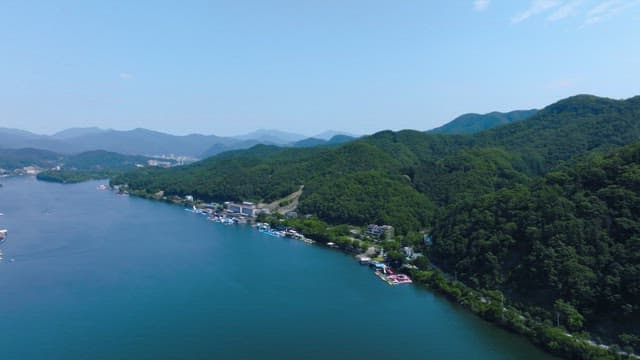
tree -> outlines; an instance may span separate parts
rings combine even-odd
[[[559,298],[554,304],[554,309],[568,329],[572,331],[579,331],[583,326],[584,321],[584,317],[570,304]]]

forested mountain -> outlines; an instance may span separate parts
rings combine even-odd
[[[325,145],[336,145],[345,143],[356,139],[357,138],[345,135],[336,135],[326,140],[319,138],[314,137],[301,140],[290,145],[296,147],[309,147]]]
[[[286,148],[260,145],[250,149],[225,153],[185,167],[173,169],[140,169],[112,179],[113,183],[126,184],[134,191],[153,193],[163,189],[167,195],[193,195],[204,200],[238,200],[273,201],[304,187],[299,206],[301,212],[315,214],[332,224],[392,224],[400,235],[415,231],[432,232],[434,241],[430,251],[432,261],[474,287],[501,290],[508,299],[550,314],[555,303],[578,314],[567,327],[574,331],[584,324],[612,338],[623,332],[639,334],[638,234],[640,230],[637,174],[640,169],[640,97],[618,100],[582,95],[569,98],[548,106],[528,119],[474,134],[462,135],[431,134],[416,131],[382,132],[334,147]]]
[[[89,170],[103,170],[107,169],[112,170],[118,170],[135,168],[138,165],[146,165],[151,158],[143,156],[129,155],[125,155],[117,153],[100,150],[95,150],[64,157],[62,167],[67,169],[80,170],[84,171]]]
[[[535,115],[538,110],[533,109],[531,110],[518,110],[505,113],[499,112],[493,112],[485,114],[478,114],[472,113],[461,115],[443,126],[427,131],[431,133],[448,134],[468,134],[480,132],[486,130],[510,123],[527,119]]]
[[[109,130],[102,129],[97,127],[87,127],[83,128],[71,128],[60,131],[56,133],[51,137],[63,140],[76,138],[78,137],[95,134],[102,133]]]
[[[56,168],[47,170],[38,174],[38,179],[48,181],[67,183],[79,182],[94,179],[102,179],[114,176],[128,170],[147,165],[152,158],[136,155],[127,155],[101,150],[96,150],[73,155],[60,156]],[[162,161],[166,162],[168,160],[164,159]]]
[[[349,222],[366,207],[364,203],[353,209],[333,209],[336,203],[330,199],[331,191],[318,203],[318,195],[313,192],[322,188],[337,188],[336,183],[360,172],[378,171],[399,184],[405,183],[415,195],[421,193],[443,206],[465,194],[477,196],[515,182],[523,183],[531,176],[540,175],[552,168],[559,162],[593,150],[604,150],[633,142],[640,137],[640,97],[620,101],[583,95],[566,99],[547,107],[528,120],[500,127],[472,135],[451,135],[429,134],[408,130],[397,132],[385,131],[332,148],[318,147],[298,149],[258,146],[249,150],[229,152],[180,169],[162,170],[148,174],[142,170],[114,180],[128,183],[133,187],[178,194],[194,193],[204,199],[221,200],[229,199],[272,200],[297,190],[299,186],[306,185],[300,206],[306,211],[316,212],[336,221]],[[355,198],[346,197],[343,201],[356,203]],[[355,187],[353,191],[363,191],[363,187]],[[424,226],[428,222],[418,221]]]
[[[62,159],[61,155],[50,151],[27,148],[23,149],[0,149],[0,169],[2,169],[10,171],[16,169],[30,166],[47,167],[55,167]]]
[[[139,165],[146,165],[149,158],[144,156],[126,155],[100,150],[86,152],[74,155],[63,155],[46,150],[32,149],[0,149],[0,169],[4,172],[9,173],[29,166],[33,166],[44,170],[56,168],[60,168],[66,175],[68,171],[97,172],[103,172],[108,171],[110,175],[117,171],[131,170]],[[82,177],[87,174],[81,175],[73,175]],[[54,173],[61,175],[60,171]]]
[[[312,147],[316,146],[325,145],[327,141],[317,138],[315,138],[311,137],[313,138],[308,138],[298,141],[294,143],[293,144],[294,147]]]
[[[558,299],[572,306],[594,327],[602,333],[614,327],[619,331],[640,334],[640,141],[636,143],[605,156],[597,153],[571,166],[563,166],[540,179],[535,179],[529,186],[515,185],[472,199],[458,202],[445,212],[441,212],[435,222],[431,258],[445,269],[477,288],[500,289],[519,302],[551,308]],[[581,330],[582,324],[577,322],[565,324],[572,330]],[[563,317],[564,322],[572,320]]]
[[[312,136],[312,138],[314,138],[324,140],[329,140],[338,136],[343,137],[353,138],[357,138],[361,136],[352,133],[340,131],[332,130],[328,130],[321,133]]]
[[[204,159],[222,153],[229,151],[237,150],[242,149],[248,149],[254,146],[262,143],[256,140],[234,140],[230,142],[224,141],[218,142],[209,147],[197,157]]]

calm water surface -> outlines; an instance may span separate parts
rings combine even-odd
[[[2,180],[0,193],[0,225],[9,228],[9,238],[1,247],[5,259],[0,264],[0,359],[398,359],[551,359],[522,339],[491,326],[430,292],[411,286],[389,286],[375,277],[370,270],[344,254],[293,240],[270,237],[245,226],[226,226],[206,221],[204,217],[183,211],[180,207],[95,190],[99,182],[70,185],[50,184],[25,177]]]

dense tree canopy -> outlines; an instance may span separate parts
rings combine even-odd
[[[530,186],[517,185],[484,195],[478,199],[459,203],[436,221],[432,258],[448,270],[456,272],[459,277],[480,288],[498,288],[507,290],[518,300],[551,308],[556,301],[564,301],[593,322],[624,324],[630,331],[639,332],[640,317],[640,142],[606,156],[595,154],[576,164],[550,173]]]

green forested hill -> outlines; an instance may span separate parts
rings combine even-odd
[[[558,102],[547,107],[528,120],[486,131],[477,135],[478,144],[503,146],[506,150],[522,155],[531,169],[540,172],[547,171],[561,160],[566,160],[593,150],[605,150],[628,144],[640,139],[640,96],[624,100],[615,100],[586,95],[579,95]]]
[[[368,213],[370,205],[355,194],[382,187],[381,183],[362,183],[360,173],[375,171],[376,175],[385,174],[385,188],[396,187],[407,197],[423,199],[427,210],[433,202],[443,205],[462,198],[475,197],[513,183],[526,183],[528,177],[541,175],[563,161],[593,150],[604,150],[631,143],[640,138],[640,97],[622,101],[584,95],[573,97],[548,106],[530,119],[472,135],[451,135],[429,134],[409,130],[398,132],[385,131],[332,148],[282,148],[260,145],[248,150],[225,153],[179,169],[141,169],[113,179],[117,183],[127,183],[133,189],[181,195],[190,194],[206,200],[237,200],[272,201],[295,191],[302,185],[306,186],[301,201],[301,208],[336,222],[365,221],[360,214]],[[354,205],[347,207],[336,206],[336,192],[326,190],[343,188],[347,181],[353,191],[341,193],[340,202]],[[429,226],[428,214],[404,221],[422,227]],[[387,209],[383,218],[389,218],[391,212],[402,213],[402,208]],[[384,201],[393,201],[385,193],[381,194]],[[381,181],[383,176],[372,177]]]
[[[142,156],[132,155],[127,155],[101,150],[96,150],[73,155],[64,156],[60,156],[59,170],[47,170],[38,174],[38,180],[66,183],[71,183],[80,182],[92,179],[102,179],[114,176],[125,171],[133,169],[138,165],[145,166],[150,158]]]
[[[28,166],[34,166],[44,168],[52,168],[58,166],[62,167],[68,170],[76,170],[89,171],[110,169],[111,170],[122,170],[135,168],[136,164],[145,164],[152,158],[141,156],[127,155],[101,150],[83,152],[78,154],[69,155],[65,155],[45,150],[28,148],[20,149],[4,149],[0,148],[0,167],[8,170],[12,170]]]
[[[143,156],[127,155],[101,150],[97,150],[93,151],[89,151],[74,155],[66,156],[63,164],[64,168],[76,170],[92,171],[109,169],[110,170],[122,170],[135,168],[137,164],[145,165],[151,158]]]
[[[430,133],[445,134],[468,134],[475,133],[518,121],[525,120],[533,116],[538,111],[533,109],[531,110],[518,110],[505,113],[499,112],[493,112],[486,114],[473,114],[473,113],[461,115],[443,126],[427,131]]]
[[[551,308],[556,301],[561,300],[575,307],[593,327],[605,332],[610,326],[635,334],[640,333],[640,142],[608,155],[594,154],[579,163],[549,173],[529,186],[517,185],[490,193],[474,200],[460,202],[437,218],[433,236],[432,259],[445,269],[477,288],[502,289],[515,299],[528,304]],[[578,324],[566,324],[570,329],[579,330]]]
[[[29,148],[19,149],[0,149],[0,169],[12,170],[29,166],[48,167],[53,167],[62,159],[61,155],[49,151]]]
[[[38,179],[59,182],[77,182],[97,178],[106,178],[128,170],[132,170],[138,165],[146,165],[151,158],[140,156],[126,155],[100,150],[90,151],[72,155],[63,155],[45,150],[25,148],[27,149],[0,149],[0,168],[4,172],[10,173],[28,166],[34,166],[44,171],[38,174]]]

